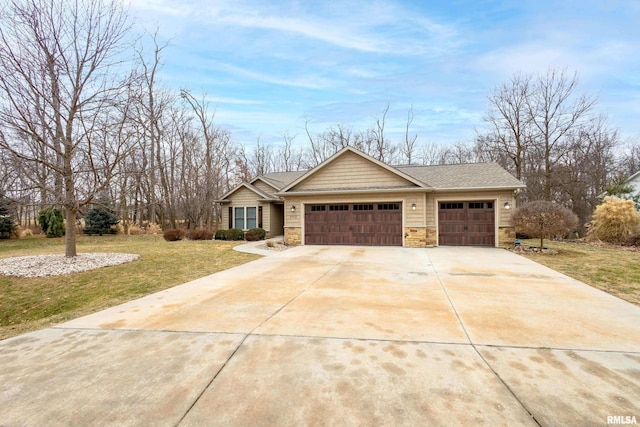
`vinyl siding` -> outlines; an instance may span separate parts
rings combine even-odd
[[[309,177],[294,187],[292,191],[303,190],[333,189],[348,188],[365,188],[375,186],[409,186],[414,187],[414,184],[354,153],[347,152],[325,166],[313,175]]]

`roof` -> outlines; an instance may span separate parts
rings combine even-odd
[[[523,188],[526,186],[514,177],[507,171],[497,163],[472,163],[468,164],[439,165],[433,166],[398,166],[396,168],[430,186],[435,190],[461,190],[468,189]]]
[[[277,197],[263,191],[251,184],[246,182],[243,182],[228,192],[219,200],[216,202],[225,203],[229,203],[228,197],[240,189],[244,187],[255,193],[263,199],[261,200],[272,201],[276,201],[281,200]]]
[[[268,173],[256,178],[256,179],[261,178],[268,183],[274,186],[279,190],[296,180],[303,175],[309,171],[303,171],[279,172]]]

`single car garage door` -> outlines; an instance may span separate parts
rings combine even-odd
[[[385,246],[402,246],[402,204],[398,202],[373,202],[371,203],[345,204],[313,204],[305,205],[305,244],[312,245],[324,244],[329,245],[362,245]]]
[[[461,201],[459,202],[439,202],[438,219],[439,241],[439,245],[464,246],[495,246],[495,214],[493,201]]]

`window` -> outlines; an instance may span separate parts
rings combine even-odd
[[[234,222],[235,228],[244,229],[245,227],[244,216],[245,208],[243,207],[237,207],[236,206],[234,214],[235,213],[234,217],[235,221]]]
[[[493,207],[493,202],[469,202],[469,209],[492,209]]]
[[[400,204],[398,203],[385,203],[383,204],[378,204],[378,210],[399,210],[400,208]]]
[[[264,207],[260,206],[258,208],[258,228],[263,228],[263,208]]]
[[[373,204],[355,204],[357,205],[353,205],[353,210],[356,211],[366,211],[373,210],[374,207]]]
[[[256,228],[256,208],[254,207],[247,207],[246,210],[246,227],[247,229]]]
[[[228,227],[229,229],[233,228],[233,209],[230,205],[228,208]]]
[[[348,211],[348,205],[329,205],[329,210],[332,211]]]
[[[311,205],[310,208],[311,212],[325,211],[326,210],[326,206],[324,205]]]
[[[440,204],[440,208],[441,210],[458,209],[463,209],[463,203],[461,202],[441,202]]]

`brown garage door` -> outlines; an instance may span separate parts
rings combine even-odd
[[[341,204],[323,204],[305,205],[305,244],[349,245],[402,246],[402,204],[398,202],[391,203],[387,202],[379,203]]]
[[[495,246],[495,218],[494,205],[493,201],[464,201],[460,202],[439,202],[438,224],[439,234],[439,245],[466,246]]]

